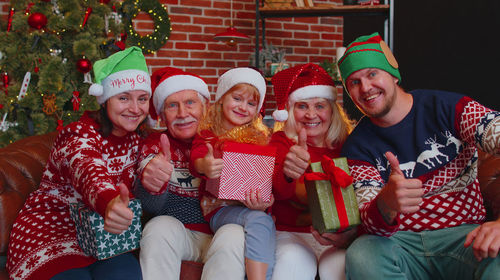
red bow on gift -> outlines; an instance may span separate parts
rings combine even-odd
[[[336,166],[332,159],[327,156],[323,155],[321,162],[322,170],[323,168],[324,173],[318,172],[313,172],[304,174],[304,179],[310,181],[322,180],[326,180],[330,181],[332,189],[334,199],[339,218],[340,225],[339,232],[341,232],[349,226],[349,223],[344,201],[341,190],[341,188],[345,188],[352,184],[353,178],[340,168]]]

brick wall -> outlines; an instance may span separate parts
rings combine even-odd
[[[147,55],[147,61],[151,71],[166,66],[171,66],[195,73],[204,78],[209,85],[211,92],[215,92],[215,87],[218,77],[228,69],[239,66],[249,66],[249,55],[255,51],[255,0],[233,0],[233,25],[241,32],[249,36],[251,40],[246,43],[240,43],[232,47],[213,40],[214,35],[223,31],[230,25],[230,12],[231,2],[219,0],[159,0],[167,9],[171,22],[172,30],[170,38],[164,46],[156,53]],[[309,18],[288,18],[266,19],[266,40],[276,46],[287,48],[286,60],[292,65],[309,62],[318,63],[326,59],[335,60],[336,48],[342,46],[343,34],[343,21],[341,17],[311,17]],[[153,25],[149,15],[142,12],[134,21],[136,31],[142,35],[151,32]],[[2,19],[6,20],[9,8],[9,0],[0,0],[0,8]],[[268,86],[268,97],[265,105],[268,112],[276,106],[272,94],[272,88]],[[319,1],[315,0],[314,3],[333,3],[342,4],[341,0],[331,0]]]

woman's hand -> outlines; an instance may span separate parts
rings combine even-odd
[[[354,241],[357,236],[357,227],[348,230],[340,233],[325,233],[321,234],[317,231],[311,227],[311,232],[314,237],[320,244],[325,246],[329,246],[333,245],[337,248],[341,248],[345,249]]]
[[[309,164],[310,159],[310,155],[307,150],[307,143],[306,145],[307,137],[307,133],[305,129],[301,129],[298,136],[298,144],[292,146],[286,156],[284,162],[283,167],[283,171],[284,175],[290,178],[295,180],[299,178],[303,175]]]
[[[251,189],[245,193],[245,200],[239,200],[248,208],[254,210],[259,210],[264,211],[271,206],[274,202],[274,198],[272,194],[271,195],[270,201],[265,202],[267,201],[262,200],[260,189],[253,189],[254,188]]]
[[[119,234],[128,229],[132,222],[134,215],[132,211],[128,206],[129,202],[129,191],[127,187],[123,182],[119,186],[120,194],[113,199],[108,204],[106,208],[104,220],[104,230],[114,234]]]

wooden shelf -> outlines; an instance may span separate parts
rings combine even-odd
[[[384,14],[389,13],[390,5],[340,5],[322,4],[318,4],[313,7],[298,7],[294,6],[286,7],[269,7],[265,5],[259,8],[259,11],[262,17],[270,18],[271,17],[296,17],[319,16],[339,16],[359,14]]]

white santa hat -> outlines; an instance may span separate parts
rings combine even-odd
[[[197,75],[192,73],[186,72],[180,69],[172,67],[164,67],[154,72],[151,77],[153,94],[152,99],[152,104],[155,110],[150,110],[150,114],[153,119],[157,119],[158,114],[159,115],[163,108],[164,103],[167,97],[177,92],[184,90],[192,90],[196,91],[208,100],[210,97],[210,93],[207,85],[203,79]]]
[[[259,104],[257,112],[259,112],[263,104],[266,92],[267,87],[266,82],[261,73],[254,69],[246,67],[241,67],[237,68],[234,68],[227,71],[219,77],[217,87],[216,95],[215,100],[216,102],[229,90],[234,86],[238,84],[244,83],[249,84],[253,86],[258,90],[259,94]]]
[[[298,65],[281,71],[280,71],[273,76],[271,80],[274,90],[275,97],[277,105],[277,110],[273,112],[272,116],[277,121],[282,122],[288,120],[288,113],[287,108],[291,108],[296,101],[313,98],[323,98],[331,100],[336,100],[336,89],[334,81],[328,73],[321,67],[312,63]]]

